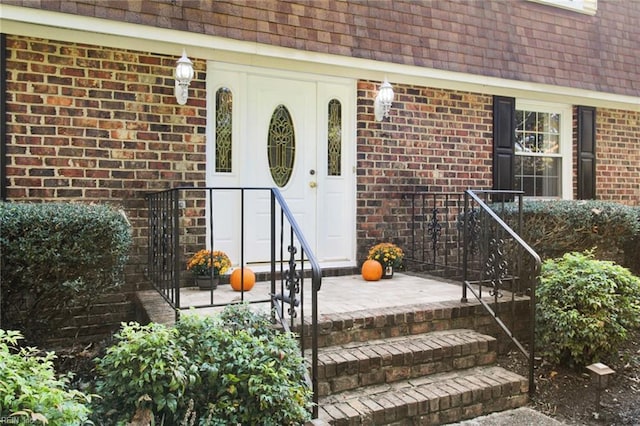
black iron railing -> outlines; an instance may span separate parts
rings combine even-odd
[[[540,270],[540,257],[517,235],[522,226],[522,213],[523,193],[510,191],[467,191],[463,193],[434,193],[420,192],[403,194],[399,203],[394,209],[395,227],[391,229],[394,240],[406,248],[405,258],[407,270],[418,272],[423,272],[463,282],[462,300],[466,302],[469,290],[476,297],[514,344],[528,358],[530,391],[535,391],[533,372],[535,311],[535,290]],[[519,319],[516,311],[527,299],[530,310],[525,321]],[[528,341],[528,349],[517,339],[515,330]],[[486,296],[493,298],[493,303],[487,303]],[[508,301],[512,303],[497,303]]]
[[[274,319],[287,331],[299,329],[299,341],[303,357],[308,348],[312,358],[308,360],[310,373],[308,379],[314,395],[314,418],[317,417],[318,379],[318,308],[317,293],[320,289],[322,276],[320,267],[296,220],[278,189],[272,188],[176,188],[148,195],[148,276],[154,287],[174,310],[177,320],[184,309],[221,307],[233,303],[244,302],[253,304],[268,303]],[[255,243],[255,235],[247,236],[247,222],[252,220],[255,230],[255,220],[269,229],[268,253],[263,253],[262,264],[252,262],[252,268],[260,267],[264,270],[256,274],[269,282],[269,290],[264,296],[245,301],[245,290],[242,286],[238,301],[228,302],[217,300],[215,291],[210,289],[207,302],[189,302],[182,296],[189,283],[189,275],[186,270],[187,259],[201,248],[218,249],[221,244],[217,234],[222,228],[236,238],[236,267],[245,267],[248,261],[247,246]],[[310,324],[304,324],[310,302],[304,300],[306,288],[311,300]],[[261,206],[262,210],[261,219],[257,219],[254,211],[247,207],[250,202],[252,207]],[[305,347],[305,329],[311,332],[311,348]],[[232,217],[234,224],[218,223]],[[234,214],[219,214],[221,208]]]
[[[417,192],[402,195],[408,217],[410,233],[403,245],[406,249],[407,269],[426,272],[436,275],[452,278],[461,278],[463,269],[462,262],[463,252],[462,239],[461,212],[463,208],[464,195],[460,193],[433,193]],[[402,210],[398,215],[402,215]]]
[[[529,394],[535,393],[534,367],[535,347],[535,293],[540,274],[541,260],[539,256],[516,232],[522,229],[522,219],[523,193],[510,191],[478,191],[466,190],[464,202],[463,248],[463,280],[462,301],[467,301],[468,292],[472,293],[529,362]],[[528,350],[520,341],[513,330],[517,329],[519,319],[515,312],[516,300],[524,296],[529,298],[529,314],[525,335],[528,342]],[[505,298],[509,298],[511,303],[507,305],[511,312],[502,312],[501,302]],[[511,324],[507,325],[503,319],[505,317],[511,318]],[[486,292],[491,297],[492,303],[485,300]]]

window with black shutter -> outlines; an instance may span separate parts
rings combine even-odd
[[[569,105],[523,100],[508,97],[494,96],[493,189],[523,191],[525,196],[546,199],[572,198],[572,139],[571,135],[572,107]]]

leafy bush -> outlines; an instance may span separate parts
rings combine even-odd
[[[609,261],[595,260],[592,252],[588,251],[583,253],[567,253],[562,258],[546,260],[543,264],[540,284],[537,289],[537,315],[536,319],[537,343],[540,353],[548,358],[551,362],[579,366],[602,360],[616,352],[620,344],[625,341],[629,329],[640,325],[640,279],[632,274],[629,270]]]
[[[36,348],[30,347],[17,348],[18,344],[22,337],[21,332],[0,330],[0,418],[16,417],[23,424],[79,425],[86,424],[90,411],[87,405],[91,398],[78,390],[68,390],[69,376],[57,377],[54,370],[53,362],[56,357],[53,352],[48,352],[42,356]]]
[[[2,322],[5,327],[22,329],[26,338],[36,342],[45,336],[50,337],[58,327],[71,325],[68,316],[71,308],[88,307],[97,297],[121,285],[123,269],[127,260],[131,239],[130,227],[125,217],[118,211],[108,206],[96,205],[51,203],[41,204],[13,203],[0,203],[0,250],[2,254],[2,291],[1,304]]]
[[[131,419],[131,414],[136,412],[138,408],[145,408],[144,402],[148,396],[153,403],[153,410],[159,418],[174,419],[188,383],[196,380],[194,369],[185,353],[178,344],[178,335],[176,329],[153,323],[145,327],[133,322],[123,326],[120,332],[114,336],[120,343],[108,348],[104,357],[96,360],[97,371],[101,378],[96,385],[96,393],[104,397],[101,407],[113,408],[115,411],[111,413],[106,410],[96,410],[104,420],[113,415],[119,420],[125,421]]]
[[[186,424],[192,421],[208,425],[251,424],[270,425],[285,425],[302,423],[309,418],[311,392],[304,381],[305,365],[294,336],[274,329],[267,316],[252,312],[245,304],[227,308],[216,317],[201,317],[187,314],[172,328],[156,325],[144,327],[134,324],[127,325],[117,336],[118,341],[97,364],[99,374],[98,393],[105,396],[100,412],[104,416],[99,420],[110,419],[107,424],[124,423],[144,411],[155,418],[156,424]],[[109,417],[109,412],[118,414]]]
[[[640,276],[640,206],[630,207],[630,208],[636,218],[638,226],[638,231],[634,234],[629,235],[625,242],[623,247],[624,253],[624,260],[622,264],[632,270],[635,274]]]

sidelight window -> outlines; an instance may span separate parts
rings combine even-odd
[[[327,168],[329,176],[341,176],[341,168],[342,136],[342,119],[341,104],[337,99],[332,99],[328,105],[328,150],[327,155],[328,161]]]
[[[215,148],[215,171],[221,173],[228,173],[232,172],[232,107],[233,99],[232,92],[227,88],[220,88],[216,93],[215,118],[216,131]]]

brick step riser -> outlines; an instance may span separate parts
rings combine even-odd
[[[528,398],[527,392],[528,388],[526,380],[505,370],[494,367],[486,367],[488,372],[477,374],[478,369],[470,369],[471,373],[458,375],[442,380],[420,383],[420,379],[416,379],[413,384],[397,384],[394,389],[383,393],[353,397],[340,398],[329,403],[320,400],[320,419],[332,425],[340,426],[361,425],[435,425],[461,421],[494,412],[526,405]]]
[[[521,407],[527,405],[529,399],[525,393],[497,398],[493,398],[484,402],[478,402],[432,411],[428,409],[413,408],[409,405],[396,407],[392,407],[365,414],[331,420],[325,420],[327,424],[338,426],[411,426],[419,425],[432,426],[449,424],[471,419],[492,413]],[[430,401],[420,403],[422,407],[429,406]],[[390,414],[394,409],[396,413]]]
[[[390,309],[376,309],[365,312],[354,312],[327,316],[319,319],[318,347],[322,348],[346,344],[352,342],[363,342],[401,336],[416,335],[436,331],[459,329],[471,329],[482,333],[500,337],[499,348],[499,353],[510,344],[507,340],[502,338],[502,332],[493,319],[478,302],[461,303],[457,302],[443,302],[434,307],[417,306],[413,307],[402,307],[401,311]],[[528,300],[521,300],[516,302],[514,311],[518,321],[513,323],[511,313],[503,313],[502,318],[510,327],[516,336],[526,336],[529,330],[529,307]],[[311,347],[311,342],[308,324],[305,320],[305,347]]]
[[[394,344],[383,344],[351,348],[321,353],[319,359],[318,382],[319,396],[324,396],[369,385],[394,382],[444,372],[469,368],[494,363],[497,357],[496,350],[496,339],[487,336],[463,334],[459,339],[465,340],[464,343],[450,344],[440,339],[417,339],[413,341],[401,341]],[[448,336],[457,336],[453,332]]]

